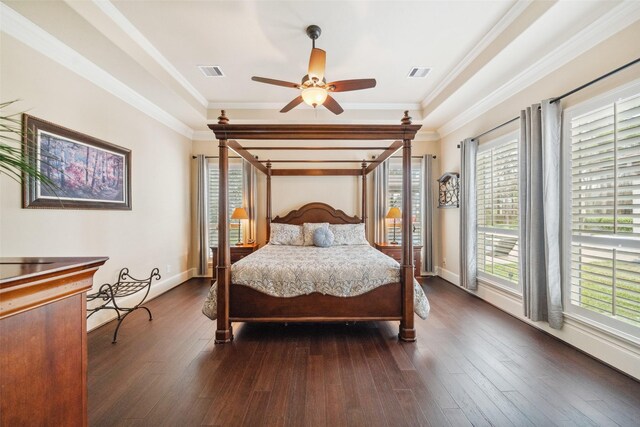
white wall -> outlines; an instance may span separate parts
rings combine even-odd
[[[1,42],[0,100],[21,99],[16,109],[32,115],[132,150],[132,211],[36,209],[21,209],[21,186],[0,174],[0,256],[109,256],[109,261],[95,274],[95,285],[114,281],[120,268],[128,267],[135,276],[145,276],[156,266],[160,268],[162,279],[153,289],[155,294],[189,278],[190,208],[190,164],[191,141],[121,101],[102,89],[3,33]],[[90,318],[89,328],[107,320],[113,314],[105,312]]]
[[[557,96],[570,90],[640,56],[640,23],[635,23],[539,81],[527,87],[504,102],[485,112],[482,116],[441,139],[441,171],[460,172],[460,154],[457,145],[462,139],[479,134],[518,115],[520,110],[544,99]],[[477,295],[504,310],[560,338],[594,356],[640,379],[640,344],[628,339],[614,337],[576,318],[568,318],[562,331],[555,331],[542,322],[530,322],[523,317],[522,302],[520,298],[491,286],[480,284]],[[440,276],[458,285],[460,267],[459,228],[459,209],[441,211],[440,220],[442,258],[440,262]],[[640,76],[640,65],[636,65],[589,88],[575,94],[562,101],[564,107],[575,105],[594,96],[608,91]],[[517,122],[481,139],[481,144],[518,128]]]

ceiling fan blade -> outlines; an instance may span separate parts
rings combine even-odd
[[[298,96],[280,110],[281,114],[289,111],[294,108],[298,105],[303,102],[303,100],[302,96]]]
[[[344,110],[343,109],[337,102],[334,98],[327,94],[327,98],[323,104],[328,110],[337,115],[341,114]]]
[[[285,81],[267,78],[253,76],[251,79],[254,81],[268,84],[280,86],[293,88],[297,89],[301,86],[299,84]]]
[[[310,79],[316,78],[318,81],[322,81],[324,77],[325,66],[326,62],[326,53],[324,50],[317,48],[313,48],[311,52],[308,71],[308,75]]]
[[[359,90],[365,89],[372,88],[376,86],[376,79],[355,79],[353,80],[345,80],[332,82],[327,84],[327,88],[334,92],[341,92]]]

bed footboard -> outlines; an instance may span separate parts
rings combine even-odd
[[[229,315],[231,321],[254,322],[321,322],[344,321],[389,320],[402,320],[401,283],[394,283],[381,286],[364,294],[351,297],[339,297],[317,293],[286,298],[270,296],[244,285],[233,284],[230,288],[230,310]]]

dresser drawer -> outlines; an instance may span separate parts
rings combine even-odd
[[[231,262],[232,264],[242,259],[247,256],[251,253],[251,251],[247,251],[237,252],[235,251],[231,253]]]

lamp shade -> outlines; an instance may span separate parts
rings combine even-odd
[[[245,219],[249,219],[248,215],[245,209],[241,207],[239,208],[235,208],[232,214],[231,219],[239,219],[237,220]]]
[[[402,218],[402,214],[400,208],[396,207],[391,207],[388,212],[386,216],[387,219],[400,219]]]
[[[313,107],[324,104],[328,94],[326,89],[321,87],[311,86],[303,89],[301,95],[305,103]]]

